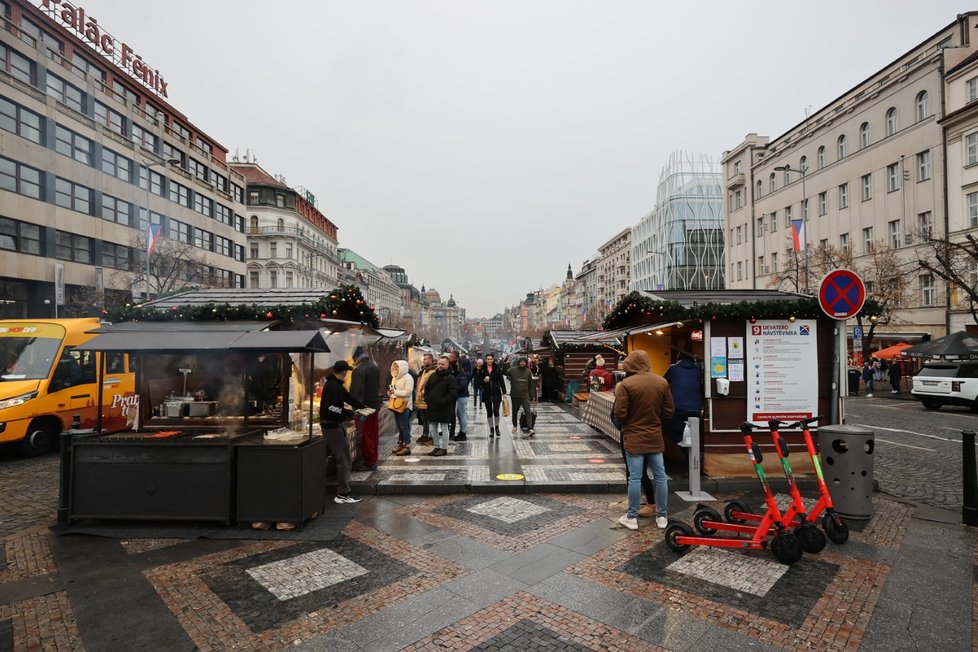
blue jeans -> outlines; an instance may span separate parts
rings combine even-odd
[[[410,422],[412,410],[406,409],[400,413],[395,413],[395,421],[397,425],[399,434],[399,441],[408,446],[411,442],[411,426]]]
[[[460,434],[463,433],[467,433],[467,413],[466,411],[468,396],[458,397],[456,403],[456,416],[458,428],[457,432]]]
[[[449,423],[444,423],[431,421],[429,434],[433,436],[436,449],[437,448],[447,449],[449,438]]]
[[[667,517],[668,485],[662,453],[634,454],[626,452],[626,462],[628,469],[628,505],[627,514],[628,518],[636,518],[640,507],[641,491],[641,478],[644,473],[645,463],[652,469],[655,486],[657,517]]]

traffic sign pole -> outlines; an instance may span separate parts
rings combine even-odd
[[[833,339],[833,347],[835,371],[832,387],[830,422],[834,424],[843,422],[845,418],[844,403],[848,381],[846,373],[848,351],[846,333],[846,320],[858,314],[862,308],[866,297],[865,285],[857,273],[847,269],[838,269],[830,272],[824,276],[819,285],[818,298],[820,306],[827,316],[835,320],[836,327]],[[856,332],[854,328],[853,339],[855,348]]]

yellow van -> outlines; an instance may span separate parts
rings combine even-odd
[[[37,456],[57,446],[59,434],[71,427],[74,414],[80,414],[83,429],[95,427],[97,419],[98,383],[98,367],[101,363],[101,353],[72,350],[95,336],[86,332],[101,326],[98,318],[27,320],[0,320],[0,444],[17,443],[23,456]],[[118,353],[106,355],[106,371],[103,383],[103,428],[107,430],[122,429],[135,415],[139,400],[134,393],[134,377],[129,367],[128,355]]]

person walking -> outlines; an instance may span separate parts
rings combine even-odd
[[[902,364],[900,360],[894,360],[890,363],[889,370],[889,379],[891,386],[891,394],[902,394],[901,388]]]
[[[435,457],[447,455],[447,446],[449,439],[449,425],[456,406],[457,389],[455,376],[451,373],[449,360],[448,356],[443,354],[439,357],[436,368],[428,377],[426,385],[427,413],[426,419],[430,428],[429,433],[435,436],[435,448],[428,454]]]
[[[485,358],[485,363],[481,371],[477,373],[475,381],[482,391],[482,401],[485,406],[487,419],[489,427],[489,438],[500,436],[499,427],[499,408],[502,400],[502,396],[506,394],[505,381],[501,367],[495,363],[494,354],[488,354]]]
[[[352,417],[353,413],[344,407],[345,402],[359,409],[366,407],[364,403],[351,394],[343,385],[350,366],[345,360],[339,360],[333,365],[332,372],[327,378],[322,393],[320,407],[320,419],[321,427],[329,453],[334,459],[337,472],[337,493],[333,501],[340,504],[351,503],[359,503],[361,499],[350,494],[349,482],[351,469],[350,450],[346,434],[342,426],[342,422]]]
[[[637,530],[641,490],[641,478],[646,463],[651,467],[655,482],[656,512],[656,524],[661,530],[668,526],[667,510],[668,484],[664,466],[663,453],[664,448],[663,427],[673,415],[674,407],[671,392],[667,381],[652,371],[648,353],[642,350],[635,350],[627,356],[623,365],[626,376],[618,385],[615,392],[614,413],[621,426],[621,436],[625,448],[628,471],[628,510],[619,520],[620,525],[632,530]]]
[[[557,388],[559,380],[559,374],[555,358],[551,358],[542,362],[540,371],[542,388],[542,393],[541,400],[547,402],[551,402],[555,401]]]
[[[472,364],[469,358],[465,357],[461,359],[459,372],[456,375],[457,396],[456,401],[456,418],[458,426],[458,431],[454,438],[455,442],[463,442],[467,441],[467,400],[469,396],[469,386],[472,382]]]
[[[417,442],[420,445],[426,445],[433,444],[433,440],[430,434],[430,430],[429,421],[427,415],[426,384],[430,376],[435,370],[433,355],[429,353],[425,353],[422,357],[422,368],[416,383],[415,400],[415,404],[418,414],[419,420],[422,426],[422,434],[418,437]]]
[[[533,417],[530,396],[532,384],[532,373],[525,358],[519,358],[515,367],[511,367],[506,373],[510,381],[510,394],[512,398],[512,408],[511,412],[512,422],[512,433],[515,437],[518,430],[518,415],[522,408],[527,425],[522,431],[531,437],[535,434],[533,427]]]
[[[480,377],[484,368],[484,360],[480,358],[476,360],[476,362],[473,371],[473,392],[472,392],[477,415],[480,410],[482,401],[482,386],[475,380]]]
[[[457,352],[453,350],[447,353],[449,364],[449,369],[453,377],[457,377],[459,370],[459,357]],[[449,439],[454,442],[457,426],[457,419],[454,408],[452,409],[449,431]]]
[[[374,411],[371,415],[356,420],[357,428],[360,434],[360,441],[361,461],[353,467],[354,472],[375,471],[379,452],[379,412],[381,402],[379,390],[380,382],[380,376],[378,367],[372,360],[369,354],[364,352],[359,356],[356,366],[351,374],[350,393]]]
[[[393,453],[398,456],[410,455],[411,433],[411,417],[413,408],[414,378],[409,372],[409,366],[406,360],[397,360],[391,364],[391,374],[392,380],[387,392],[388,397],[396,397],[406,402],[406,408],[401,412],[394,412],[395,421],[398,429],[399,442]]]
[[[863,364],[862,376],[866,386],[866,398],[872,398],[874,390],[874,373],[871,365],[868,361]]]

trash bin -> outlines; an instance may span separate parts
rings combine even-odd
[[[854,396],[858,395],[861,376],[861,371],[858,369],[848,369],[848,389],[849,395]]]
[[[836,511],[845,518],[863,520],[870,519],[873,513],[872,494],[874,482],[874,431],[863,427],[847,425],[831,425],[818,428],[819,449],[826,483]]]

